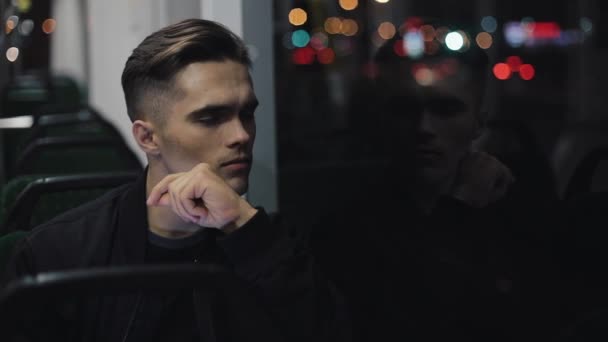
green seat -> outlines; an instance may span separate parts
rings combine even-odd
[[[126,145],[123,141],[112,138],[100,137],[83,137],[64,137],[42,138],[34,140],[22,153],[15,166],[15,175],[36,174],[63,174],[128,171],[138,171],[142,169],[141,164],[135,155]]]
[[[17,76],[2,92],[1,110],[3,116],[34,115],[41,113],[53,113],[77,110],[82,104],[86,102],[86,96],[75,80],[67,76],[55,75],[50,76],[46,75],[27,74]]]
[[[43,223],[64,212],[96,198],[109,190],[118,186],[135,180],[137,173],[129,172],[120,173],[106,173],[51,176],[29,176],[19,177],[10,181],[1,193],[5,197],[1,198],[5,212],[0,231],[0,235],[19,230],[27,231],[36,226]]]
[[[102,118],[97,112],[90,108],[84,108],[75,112],[51,114],[35,117],[34,125],[30,129],[6,130],[2,132],[4,155],[5,172],[10,178],[16,174],[15,165],[19,156],[31,142],[39,138],[56,137],[104,137],[124,141],[118,130],[111,124]]]

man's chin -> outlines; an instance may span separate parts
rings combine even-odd
[[[227,180],[227,184],[236,192],[240,195],[242,195],[246,193],[248,189],[248,181],[239,177],[235,177]]]

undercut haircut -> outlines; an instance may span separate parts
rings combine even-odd
[[[128,114],[132,122],[139,119],[149,119],[163,122],[165,117],[166,103],[180,96],[179,90],[174,86],[175,75],[191,63],[200,62],[218,62],[231,60],[251,68],[251,61],[247,48],[242,39],[221,24],[212,21],[201,19],[188,19],[166,27],[146,37],[133,51],[126,63],[121,78]]]

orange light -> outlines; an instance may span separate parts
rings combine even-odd
[[[396,33],[396,29],[394,25],[392,23],[388,22],[384,22],[379,25],[377,32],[378,31],[379,36],[383,39],[388,40],[392,38]]]
[[[51,34],[55,30],[56,26],[56,20],[50,18],[43,21],[42,28],[43,32],[47,34]]]
[[[318,52],[317,57],[318,61],[322,64],[332,64],[335,59],[335,54],[332,48],[324,48]]]
[[[339,0],[339,5],[345,10],[351,10],[355,9],[358,5],[358,0]]]
[[[357,34],[358,30],[358,25],[356,21],[352,19],[346,19],[342,21],[341,29],[341,33],[347,36],[353,36]]]
[[[523,63],[522,59],[518,56],[509,56],[508,58],[507,56],[506,62],[509,66],[512,72],[518,72]]]
[[[497,63],[493,68],[493,72],[496,78],[500,80],[506,80],[510,78],[512,73],[511,69],[509,65],[505,63]]]
[[[530,64],[524,64],[519,67],[519,69],[520,77],[524,80],[528,81],[533,79],[535,75],[535,71],[534,67]]]
[[[326,32],[330,34],[337,34],[341,33],[342,29],[342,20],[339,18],[335,17],[331,17],[326,19],[324,26]]]
[[[293,8],[289,13],[289,21],[292,25],[297,26],[303,25],[307,20],[307,13],[301,8]]]
[[[434,40],[435,38],[436,33],[434,27],[430,25],[423,25],[420,29],[420,33],[421,33],[425,42],[430,42]]]
[[[493,38],[492,38],[491,34],[490,34],[486,32],[480,32],[476,37],[476,41],[478,45],[481,49],[488,49],[492,46],[493,42]]]

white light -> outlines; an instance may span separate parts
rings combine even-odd
[[[29,128],[33,126],[34,120],[33,116],[29,115],[24,115],[26,116],[21,116],[4,118],[0,118],[0,129],[7,129],[11,128],[15,129],[22,128]]]
[[[462,35],[458,32],[449,32],[445,38],[445,43],[447,47],[451,50],[456,51],[460,50],[463,47],[464,43],[464,39]]]
[[[421,33],[417,31],[413,31],[405,34],[404,39],[405,49],[407,53],[410,57],[415,59],[421,57],[424,53],[424,41],[423,37]]]
[[[30,34],[33,30],[34,28],[34,24],[33,20],[29,19],[27,19],[23,21],[19,27],[19,31],[22,35],[26,36]]]
[[[589,18],[585,17],[584,17],[580,19],[580,26],[582,30],[586,33],[591,33],[593,28],[593,24],[591,20]]]
[[[10,47],[6,52],[6,57],[9,62],[15,62],[17,59],[19,55],[19,49],[16,47]]]
[[[387,3],[390,1],[388,0],[375,0],[376,2],[381,3]]]
[[[527,40],[528,36],[527,31],[523,28],[521,24],[517,22],[510,22],[505,25],[504,30],[504,34],[507,42],[510,46],[515,48],[521,46]]]

